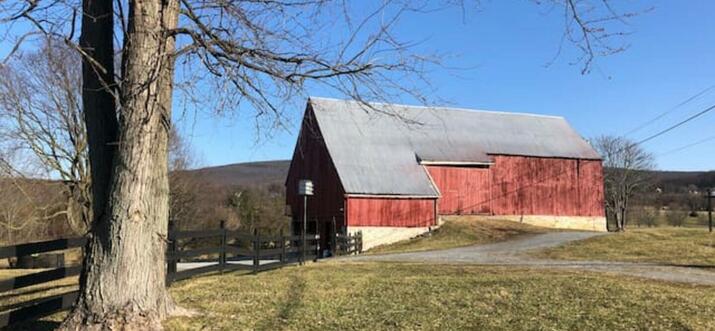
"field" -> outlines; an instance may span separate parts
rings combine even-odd
[[[709,232],[705,229],[663,227],[661,228],[650,228],[632,229],[622,233],[616,233],[567,244],[563,246],[548,249],[532,254],[538,257],[555,259],[578,260],[594,260],[659,263],[688,266],[700,266],[715,267],[715,234]]]
[[[506,240],[519,235],[543,233],[556,230],[509,221],[490,220],[477,216],[443,216],[445,223],[430,235],[373,248],[368,253],[373,254],[444,249],[479,244],[483,244]]]
[[[301,267],[292,267],[256,275],[229,274],[206,277],[179,283],[172,288],[173,295],[181,305],[194,309],[199,313],[196,317],[173,318],[165,323],[168,330],[266,330],[270,329],[291,330],[319,329],[324,330],[388,330],[513,329],[586,330],[642,329],[657,330],[689,329],[702,330],[715,328],[715,292],[712,288],[679,285],[577,272],[553,272],[493,267],[405,264],[346,263],[325,262]]]

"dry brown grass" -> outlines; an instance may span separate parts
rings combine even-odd
[[[715,292],[713,288],[671,284],[640,279],[609,276],[595,273],[533,270],[496,267],[385,263],[333,263],[329,262],[281,269],[256,275],[229,274],[206,277],[177,283],[170,291],[180,305],[198,310],[197,317],[171,319],[164,324],[168,330],[710,330],[715,329]]]
[[[615,233],[579,241],[533,253],[537,257],[556,259],[577,260],[595,260],[661,263],[665,264],[702,266],[715,267],[715,234],[709,233],[707,229],[662,227],[652,228],[632,229],[622,233]]]
[[[518,235],[543,233],[556,230],[510,221],[489,219],[479,216],[443,216],[445,223],[430,235],[373,248],[368,253],[375,254],[444,249],[479,244],[483,244],[507,240]]]

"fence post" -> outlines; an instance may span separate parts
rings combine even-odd
[[[316,252],[315,252],[316,254],[314,258],[313,262],[317,262],[317,261],[320,256],[320,249],[321,251],[320,242],[320,234],[316,234],[315,237],[316,249],[315,247]]]
[[[285,264],[286,260],[286,236],[280,236],[281,240],[281,247],[282,251],[280,256],[280,260],[281,264]]]
[[[254,250],[253,263],[253,272],[254,274],[258,272],[258,268],[260,264],[260,238],[259,234],[258,229],[254,229],[254,247],[253,252]]]
[[[227,239],[227,235],[225,225],[225,221],[221,219],[220,224],[221,235],[220,238],[219,263],[221,272],[223,272],[225,268],[226,264],[226,253]]]
[[[176,239],[174,238],[175,228],[175,220],[169,220],[167,233],[168,243],[166,260],[167,262],[167,270],[166,274],[165,285],[168,286],[171,284],[173,276],[177,270],[177,259],[176,255],[177,249]]]
[[[337,234],[336,219],[334,215],[332,218],[332,229],[331,248],[331,255],[336,256],[337,254]]]
[[[358,244],[358,253],[361,254],[363,250],[363,234],[361,230],[358,233],[358,240],[359,240],[357,244]]]

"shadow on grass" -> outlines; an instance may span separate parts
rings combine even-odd
[[[688,264],[668,263],[662,263],[664,264],[659,264],[661,265],[671,267],[678,267],[691,268],[702,269],[715,270],[715,265],[711,265],[693,264]]]
[[[43,287],[35,289],[24,291],[22,289],[0,295],[0,300],[7,300],[18,297],[30,295],[43,292],[59,289],[71,287],[77,287],[77,284],[60,284],[47,287]]]
[[[304,279],[295,274],[291,276],[290,284],[292,285],[288,287],[287,294],[284,300],[280,304],[275,315],[276,316],[267,316],[254,325],[256,330],[265,330],[282,329],[284,325],[291,317],[294,313],[296,309],[300,307],[303,303],[303,298],[305,290],[306,284]]]
[[[52,321],[47,321],[38,320],[34,321],[28,321],[12,325],[1,329],[3,330],[24,331],[47,331],[56,329],[60,324],[60,322]]]

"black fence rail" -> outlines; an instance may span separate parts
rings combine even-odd
[[[287,264],[301,263],[310,260],[315,260],[323,256],[322,251],[320,236],[316,234],[300,235],[263,235],[256,231],[251,234],[243,231],[227,230],[223,221],[219,229],[196,231],[176,231],[171,229],[169,233],[169,245],[167,251],[167,285],[175,281],[211,272],[220,272],[238,270],[248,270],[255,273],[280,267]],[[339,247],[336,251],[338,255],[359,253],[362,249],[362,236],[339,236],[334,236],[334,247]],[[213,243],[205,247],[189,249],[180,249],[182,239],[187,241],[207,238],[214,238]]]
[[[47,316],[59,311],[69,309],[77,298],[78,292],[72,291],[66,293],[10,304],[0,304],[0,327],[4,327],[18,322]],[[0,280],[0,297],[8,298],[13,296],[13,291],[37,285],[60,280],[65,278],[79,275],[82,266],[66,266]],[[0,259],[7,258],[20,258],[37,254],[83,247],[86,242],[86,238],[70,238],[0,247]],[[18,296],[24,295],[18,292]]]

